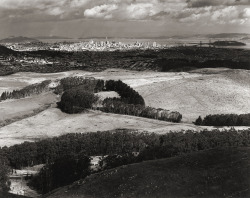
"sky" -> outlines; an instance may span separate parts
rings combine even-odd
[[[250,33],[250,0],[0,0],[0,38],[12,36],[26,36],[30,37],[43,36],[61,36],[74,38],[85,37],[154,37],[162,36],[208,34],[215,33]]]

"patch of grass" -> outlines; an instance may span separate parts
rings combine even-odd
[[[59,198],[68,197],[66,198],[81,197],[130,197],[191,197],[250,197],[250,175],[249,162],[250,148],[220,148],[194,153],[172,158],[150,161],[124,166],[89,176],[85,180],[76,182],[73,185],[62,188],[44,197],[55,198]]]

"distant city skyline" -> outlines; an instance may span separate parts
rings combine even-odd
[[[133,37],[137,38],[142,37],[159,37],[163,36],[207,34],[218,33],[250,33],[250,0],[93,0],[0,0],[0,38],[4,38],[12,36],[25,36],[29,37],[46,36],[58,36],[74,38],[99,37]]]

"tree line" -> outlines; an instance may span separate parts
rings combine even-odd
[[[211,60],[200,61],[186,58],[174,58],[170,59],[164,58],[165,59],[160,59],[156,60],[156,64],[160,71],[164,72],[171,71],[179,71],[195,69],[200,68],[215,68],[222,67],[234,69],[241,69],[250,70],[250,63],[246,61],[236,61],[228,59],[222,60],[221,59]]]
[[[134,130],[122,129],[118,130],[101,132],[80,134],[69,134],[58,137],[43,140],[35,142],[27,142],[9,147],[4,147],[0,149],[3,154],[8,160],[11,167],[18,168],[40,164],[54,162],[54,160],[63,155],[75,153],[76,154],[83,153],[87,156],[102,155],[125,154],[127,153],[138,152],[142,153],[148,149],[160,147],[165,149],[169,152],[170,148],[172,148],[179,153],[183,153],[226,146],[250,146],[250,130],[241,130],[237,131],[233,129],[221,131],[217,130],[208,131],[207,129],[200,132],[189,131],[179,132],[171,132],[166,134],[144,133],[140,133]],[[162,151],[160,153],[156,155],[162,155]]]
[[[107,80],[105,84],[105,90],[108,91],[114,91],[118,93],[120,95],[121,99],[124,103],[138,105],[145,105],[145,102],[142,96],[132,88],[128,85],[120,80],[116,81],[112,80]]]
[[[39,94],[43,92],[48,90],[48,86],[51,82],[51,80],[45,80],[45,81],[27,86],[22,89],[18,90],[14,90],[11,92],[6,91],[2,93],[0,97],[0,101],[2,100],[13,99],[17,99],[24,98],[30,96],[34,94]]]
[[[203,120],[199,115],[199,118],[193,123],[197,125],[208,126],[250,126],[250,114],[239,114],[241,115],[233,114],[217,114],[213,115],[207,115]]]
[[[172,122],[180,122],[182,118],[182,115],[178,112],[170,112],[172,111],[162,109],[150,107],[144,105],[136,104],[128,104],[122,101],[121,99],[117,98],[106,98],[103,102],[103,106],[100,110],[108,113],[112,113],[129,115],[154,119],[155,119]]]

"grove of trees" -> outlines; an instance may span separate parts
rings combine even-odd
[[[32,177],[33,178],[29,181],[29,185],[36,189],[41,193],[44,194],[49,192],[56,188],[70,184],[80,179],[84,178],[89,174],[90,158],[87,156],[79,154],[68,154],[58,157],[53,163],[49,163],[44,166],[36,176]]]
[[[122,102],[129,104],[140,105],[145,105],[145,103],[143,97],[137,92],[132,88],[126,84],[124,83],[120,80],[116,81],[112,80],[107,80],[105,84],[105,90],[110,91],[114,91],[118,93],[120,95]]]
[[[73,113],[78,113],[84,111],[85,109],[89,109],[92,108],[93,104],[97,102],[98,100],[98,96],[94,95],[94,93],[86,91],[80,86],[75,88],[67,90],[64,92],[61,98],[61,101],[57,103],[58,107],[64,112],[72,114]]]
[[[239,114],[241,115],[233,114],[217,114],[213,115],[209,115],[207,116],[203,119],[200,117],[193,123],[197,125],[208,126],[250,126],[250,114]]]
[[[155,119],[173,122],[180,122],[183,116],[178,112],[171,112],[167,110],[154,108],[145,106],[145,102],[142,96],[132,88],[120,80],[117,81],[113,80],[104,81],[102,80],[97,80],[93,78],[75,77],[69,77],[61,80],[59,85],[56,89],[56,93],[61,93],[64,91],[61,98],[61,101],[57,103],[59,108],[64,112],[69,113],[78,113],[90,108],[98,101],[98,97],[93,94],[102,91],[114,91],[118,93],[121,98],[108,98],[104,99],[103,103],[103,107],[100,107],[99,110],[109,113],[114,113],[121,114],[130,115]]]
[[[68,77],[60,80],[60,85],[56,87],[55,92],[58,94],[70,89],[75,88],[79,86],[86,91],[96,93],[102,91],[103,91],[104,87],[104,80],[97,79],[93,78],[77,77]]]
[[[40,83],[34,84],[27,86],[20,90],[13,90],[12,92],[8,92],[6,91],[2,93],[0,97],[0,101],[2,100],[13,99],[17,99],[24,98],[30,96],[34,94],[39,94],[43,92],[48,90],[48,86],[51,82],[50,80],[46,80]]]
[[[108,113],[112,113],[130,115],[148,118],[155,119],[172,122],[180,122],[182,118],[182,115],[178,112],[173,112],[166,110],[162,109],[158,109],[138,104],[128,104],[122,101],[121,99],[117,98],[106,98],[103,102],[103,106],[101,110]]]

